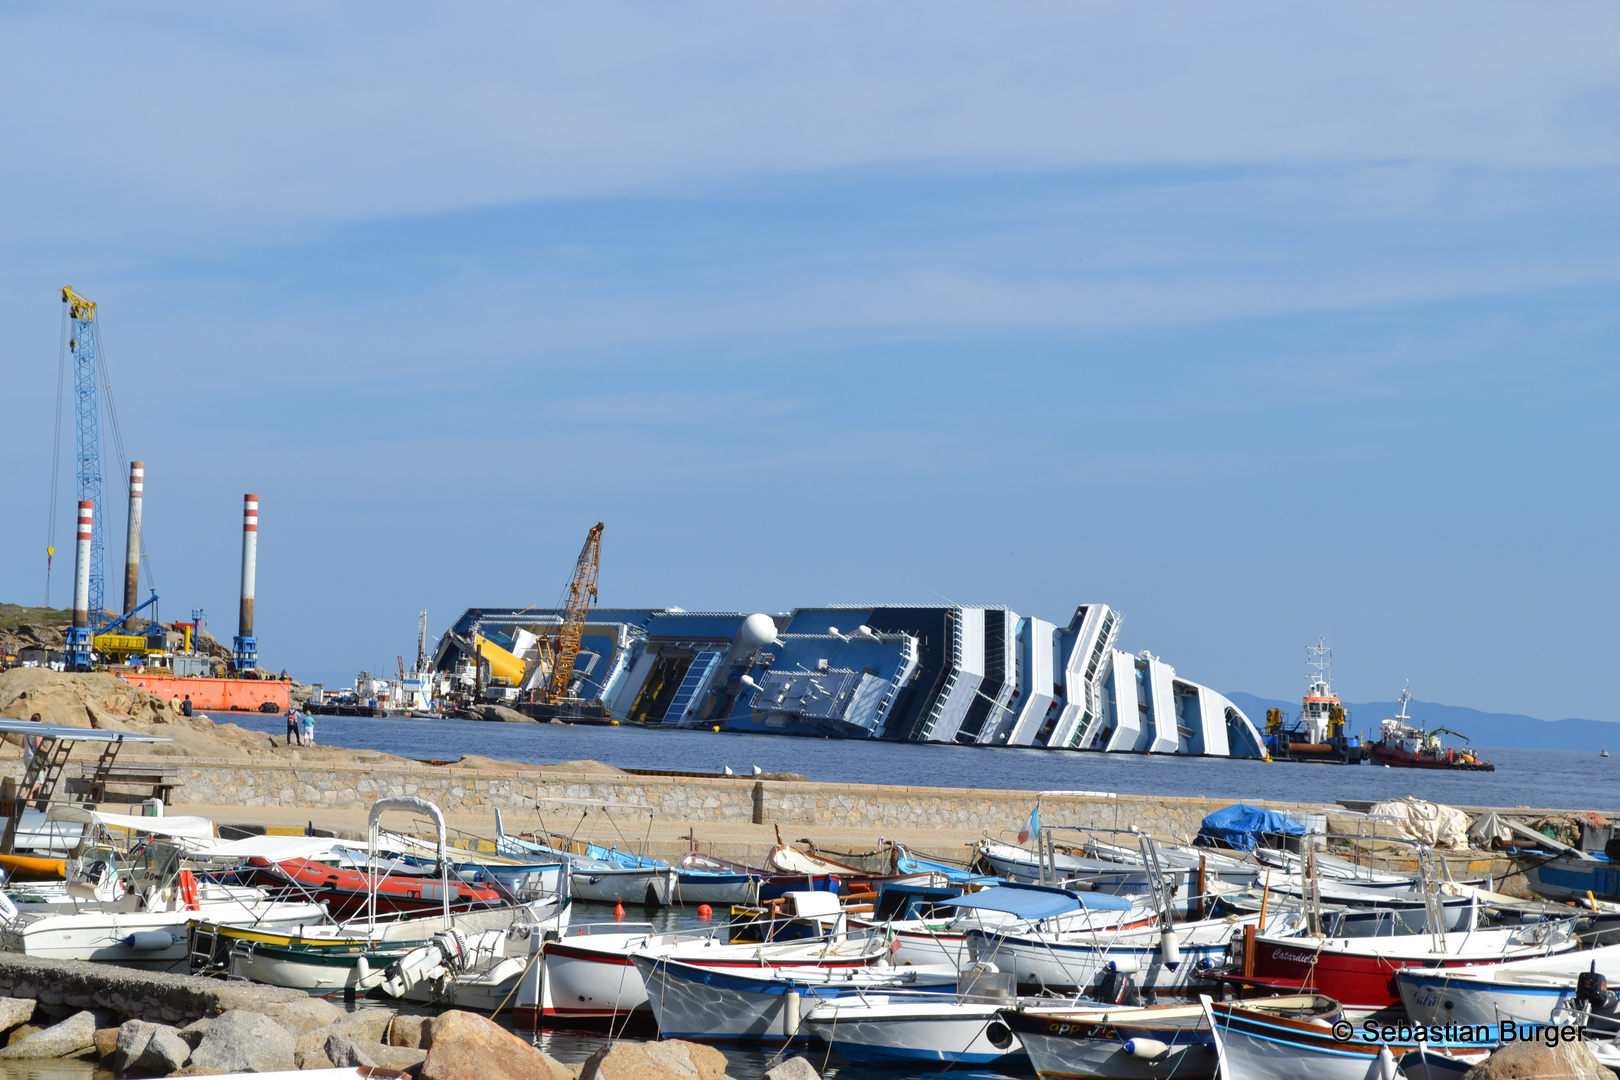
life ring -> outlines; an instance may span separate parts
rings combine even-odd
[[[198,885],[193,872],[188,869],[182,869],[178,875],[178,891],[186,909],[192,911],[201,911],[201,906]]]

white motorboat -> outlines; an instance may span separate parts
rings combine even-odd
[[[285,927],[325,920],[325,907],[306,901],[275,901],[261,889],[200,881],[181,865],[181,850],[172,842],[155,840],[148,842],[132,863],[120,869],[116,852],[98,846],[68,863],[65,881],[18,886],[0,900],[0,950],[44,958],[104,961],[135,967],[166,969],[184,964],[189,954],[189,924],[201,918],[267,927]]]

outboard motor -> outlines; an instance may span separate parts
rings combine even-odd
[[[1579,974],[1576,982],[1575,1003],[1579,1006],[1584,1006],[1594,1013],[1608,1012],[1616,1006],[1616,994],[1608,989],[1606,976],[1595,971],[1595,960],[1590,970]]]
[[[1144,1004],[1143,999],[1132,978],[1132,965],[1110,961],[1098,975],[1087,996],[1097,1003],[1127,1007],[1138,1007]]]

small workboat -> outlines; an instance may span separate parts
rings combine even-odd
[[[1136,1007],[1028,1003],[1001,1013],[1013,1034],[1018,1037],[1039,1076],[1097,1078],[1101,1080],[1213,1080],[1217,1073],[1218,1061],[1206,1012],[1201,1004]],[[1340,1019],[1339,1005],[1331,999],[1313,994],[1250,1000],[1243,1004],[1254,1012],[1326,1025]]]
[[[1494,765],[1482,759],[1470,749],[1445,748],[1440,741],[1441,734],[1451,734],[1468,742],[1467,736],[1448,728],[1441,727],[1429,730],[1413,726],[1407,714],[1407,706],[1412,701],[1409,686],[1403,689],[1399,699],[1400,708],[1397,716],[1382,721],[1379,739],[1369,744],[1368,751],[1374,763],[1392,767],[1440,770],[1494,771]]]
[[[1253,1080],[1367,1080],[1379,1077],[1416,1076],[1461,1076],[1467,1068],[1484,1060],[1499,1043],[1499,1033],[1491,1029],[1483,1039],[1399,1041],[1400,1024],[1338,1022],[1338,1027],[1318,1020],[1279,1015],[1252,1007],[1251,1003],[1212,1003],[1207,996],[1203,1000],[1215,1033],[1215,1048],[1221,1075]],[[1458,1031],[1478,1035],[1477,1029],[1461,1026]]]
[[[1486,1024],[1506,1020],[1518,1023],[1551,1023],[1554,1012],[1580,996],[1582,975],[1597,974],[1620,981],[1620,946],[1609,946],[1591,950],[1575,951],[1491,965],[1447,969],[1405,968],[1395,973],[1401,1000],[1412,1019],[1424,1024]]]
[[[533,1021],[537,1015],[584,1019],[623,1018],[650,1008],[646,986],[632,961],[633,954],[676,958],[688,964],[721,970],[814,969],[837,971],[864,968],[890,958],[890,945],[882,934],[858,934],[779,943],[733,944],[726,942],[723,928],[662,934],[643,924],[587,924],[548,946],[534,983],[526,982],[515,1004],[515,1015],[520,1023]]]
[[[889,1065],[990,1066],[999,1070],[1022,1071],[1024,1049],[1000,1012],[1017,1004],[1012,975],[998,972],[970,972],[958,980],[955,994],[948,999],[931,992],[864,993],[855,997],[839,997],[814,1003],[804,1015],[804,1027],[848,1062],[872,1065]]]
[[[933,990],[947,1001],[954,996],[959,974],[954,967],[893,967],[886,964],[845,970],[752,968],[748,969],[720,969],[689,964],[675,959],[638,953],[631,957],[645,984],[661,1037],[701,1041],[747,1042],[781,1044],[812,1037],[802,1024],[806,1003],[907,990]]]

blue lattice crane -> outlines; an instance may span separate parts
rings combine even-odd
[[[77,294],[69,286],[62,289],[63,302],[69,305],[68,313],[71,324],[69,343],[74,367],[78,500],[92,502],[99,520],[91,536],[89,586],[89,607],[92,629],[99,629],[106,619],[104,611],[104,533],[105,511],[100,443],[100,430],[97,388],[101,380],[98,370],[99,335],[96,320],[96,303]]]

